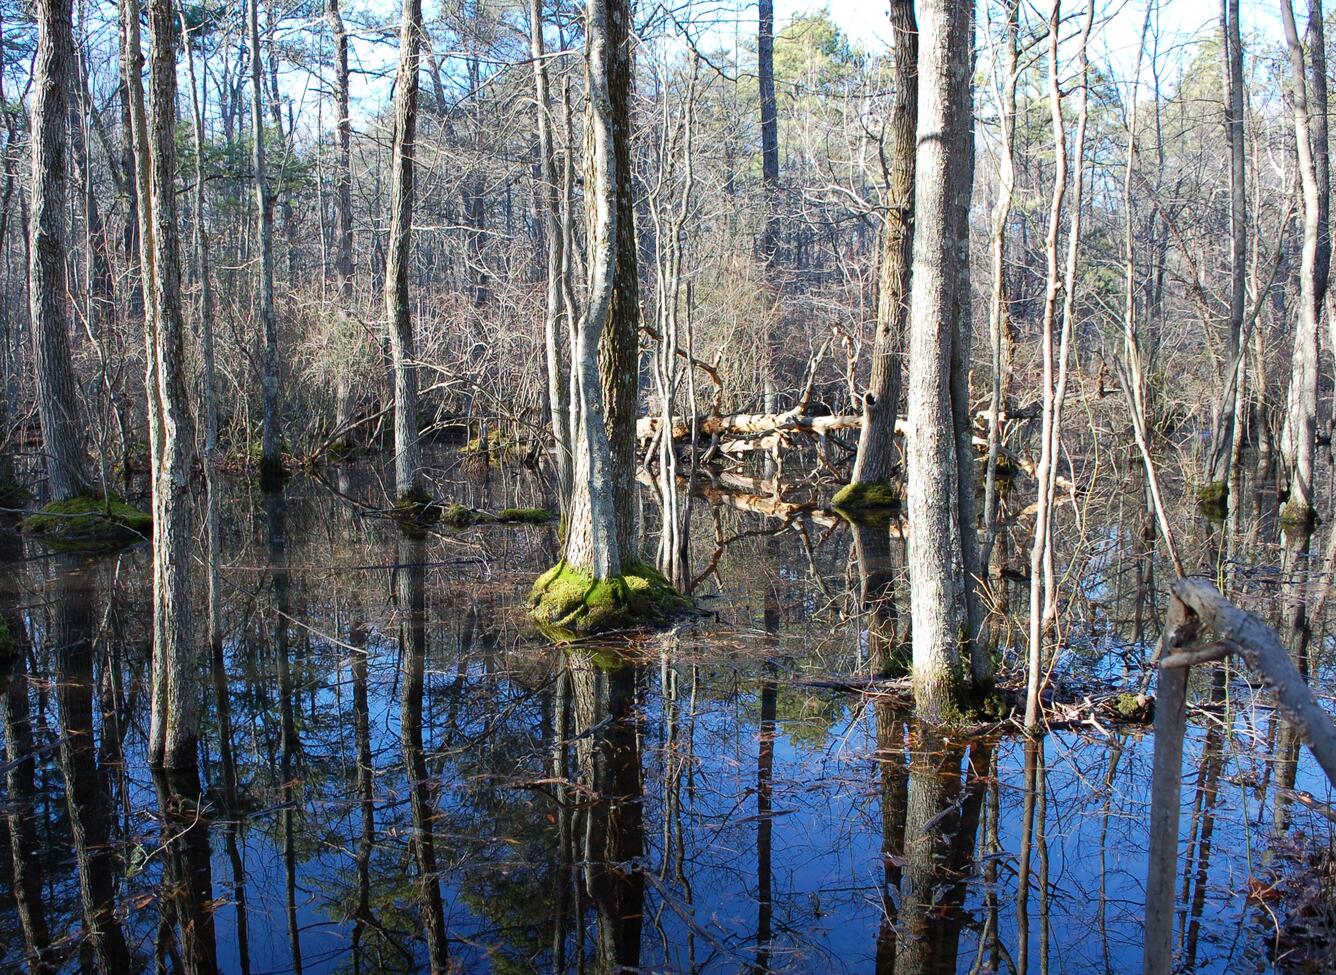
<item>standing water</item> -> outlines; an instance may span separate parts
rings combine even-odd
[[[704,616],[667,631],[570,649],[552,646],[525,622],[527,587],[557,556],[556,525],[488,526],[409,539],[374,510],[382,491],[369,473],[346,469],[335,482],[297,478],[277,497],[234,482],[224,516],[224,668],[208,686],[199,775],[153,776],[146,765],[150,555],[143,547],[93,561],[46,553],[6,532],[0,602],[13,650],[2,659],[6,851],[0,859],[0,963],[5,969],[222,972],[568,971],[725,972],[1140,972],[1151,752],[1149,729],[1095,719],[1033,740],[922,730],[896,696],[852,692],[871,671],[869,622],[860,611],[858,560],[848,527],[819,519],[771,520],[721,505],[699,506],[691,544]],[[1194,710],[1185,757],[1176,932],[1180,972],[1332,971],[1332,950],[1322,934],[1322,881],[1305,836],[1329,843],[1331,826],[1293,799],[1297,788],[1329,800],[1327,785],[1264,700],[1234,673],[1221,704]],[[1093,624],[1086,639],[1071,641],[1069,671],[1138,681],[1145,646]],[[537,484],[495,478],[454,484],[461,501],[492,509],[534,500]],[[894,538],[884,571],[897,573]]]

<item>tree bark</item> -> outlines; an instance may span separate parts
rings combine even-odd
[[[192,532],[190,474],[193,463],[194,430],[186,391],[184,333],[180,288],[180,257],[175,193],[176,173],[176,16],[171,0],[149,0],[148,19],[151,33],[149,107],[153,126],[147,163],[151,178],[149,203],[154,233],[153,292],[156,388],[149,391],[149,409],[157,413],[162,445],[153,472],[153,525],[156,584],[154,595],[154,677],[150,755],[152,764],[175,769],[195,768],[200,692],[196,649],[192,642],[190,583]]]
[[[908,499],[914,692],[920,716],[929,721],[944,719],[963,701],[966,683],[961,654],[971,643],[969,601],[973,581],[967,577],[962,531],[976,531],[972,522],[963,526],[960,488],[968,484],[969,470],[959,470],[956,436],[956,368],[964,302],[957,297],[968,255],[960,219],[961,201],[968,203],[973,170],[960,131],[972,124],[969,82],[971,9],[967,0],[926,0],[919,6],[920,51],[913,274],[909,351],[908,412],[915,419],[907,440]]]
[[[334,266],[340,316],[345,323],[353,297],[353,242],[351,172],[351,126],[349,96],[349,38],[341,13],[339,0],[327,0],[326,12],[333,36],[335,48],[335,76],[336,144],[334,183],[335,230],[335,253]],[[341,364],[338,373],[336,396],[336,429],[348,429],[339,442],[345,447],[352,446],[353,398],[350,368]]]
[[[548,384],[548,403],[555,445],[558,497],[564,511],[569,503],[573,476],[572,427],[569,398],[569,351],[563,348],[563,339],[569,324],[563,315],[565,304],[563,293],[566,242],[561,225],[561,199],[550,113],[550,98],[543,31],[542,0],[530,0],[530,37],[535,79],[541,205],[546,248],[547,295],[544,333]]]
[[[1247,227],[1242,57],[1239,18],[1239,0],[1221,0],[1221,17],[1225,130],[1229,154],[1230,222],[1230,285],[1229,318],[1225,355],[1225,382],[1219,393],[1216,425],[1212,441],[1209,474],[1210,485],[1227,490],[1229,482],[1237,420],[1235,406],[1242,365],[1242,345],[1246,295]]]
[[[639,291],[639,251],[636,224],[630,109],[633,69],[630,0],[607,0],[607,61],[605,67],[610,110],[611,160],[616,173],[613,189],[616,211],[615,246],[616,251],[610,319],[602,334],[599,363],[610,452],[613,506],[620,560],[624,563],[638,560],[635,472],[636,468],[635,426],[638,413],[640,300]]]
[[[419,499],[422,494],[421,457],[418,424],[418,384],[415,341],[408,284],[414,198],[414,169],[422,27],[422,0],[404,0],[400,36],[400,58],[396,83],[390,224],[385,273],[385,296],[394,378],[395,415],[394,434],[396,492],[400,500]]]
[[[249,0],[249,40],[254,183],[257,208],[257,233],[259,240],[259,314],[263,340],[262,363],[262,435],[260,469],[262,483],[270,487],[282,476],[280,420],[279,413],[279,352],[273,288],[273,201],[266,166],[266,149],[264,139],[263,95],[259,25],[258,0]]]
[[[70,319],[68,307],[66,210],[68,94],[74,81],[70,69],[74,62],[71,0],[38,0],[35,7],[38,35],[33,67],[31,237],[29,253],[29,294],[37,401],[47,467],[49,500],[56,501],[92,493],[94,487],[70,349]]]
[[[889,156],[890,178],[881,243],[881,259],[876,328],[869,385],[862,398],[862,426],[850,484],[868,484],[888,481],[894,471],[894,426],[898,413],[902,382],[901,354],[908,308],[913,241],[914,190],[918,86],[918,36],[913,0],[891,0],[890,14],[894,40],[893,52],[895,97],[889,123]]]
[[[607,429],[603,420],[604,386],[600,379],[598,348],[612,315],[619,254],[618,241],[618,168],[615,158],[616,129],[610,80],[611,44],[611,7],[624,5],[624,0],[588,0],[586,16],[587,46],[586,51],[590,129],[588,169],[588,305],[578,329],[571,360],[578,390],[575,473],[565,552],[566,562],[600,580],[622,574],[618,521],[614,513],[613,462]]]

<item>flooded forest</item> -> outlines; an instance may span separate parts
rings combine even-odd
[[[1329,19],[1318,0],[247,0],[0,0],[0,973],[875,973],[881,975],[1336,973],[1336,292],[1332,272]]]

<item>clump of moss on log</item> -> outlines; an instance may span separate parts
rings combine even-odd
[[[1283,529],[1304,531],[1311,530],[1316,524],[1317,520],[1316,513],[1312,507],[1296,499],[1291,499],[1285,503],[1280,512],[1280,523]]]
[[[105,498],[97,496],[81,496],[51,503],[24,519],[19,525],[21,532],[35,537],[54,550],[76,552],[114,549],[149,539],[152,529],[152,516],[128,504],[114,493]]]
[[[1214,521],[1223,521],[1228,513],[1229,492],[1227,483],[1220,481],[1213,481],[1201,487],[1197,493],[1197,501],[1199,509],[1203,515]]]
[[[442,511],[439,521],[452,528],[461,529],[478,525],[503,524],[545,524],[554,518],[551,512],[542,508],[506,508],[494,513],[483,510],[470,508],[461,504],[451,504]]]
[[[1104,704],[1110,715],[1124,722],[1140,724],[1147,724],[1153,721],[1154,715],[1154,699],[1146,695],[1124,692]]]
[[[564,560],[538,578],[528,597],[530,616],[546,635],[561,642],[605,632],[661,625],[693,609],[691,600],[677,591],[661,573],[647,565],[638,562],[627,566],[621,576],[596,581],[589,573],[569,566]]]

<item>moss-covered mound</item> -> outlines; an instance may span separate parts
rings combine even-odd
[[[898,486],[890,482],[878,481],[876,482],[856,482],[845,485],[833,497],[832,506],[849,512],[897,510],[902,506],[902,500]]]
[[[691,600],[676,591],[664,576],[652,567],[639,563],[626,566],[622,576],[597,581],[588,573],[571,567],[562,561],[538,578],[528,597],[530,616],[549,637],[564,641],[604,632],[664,624],[692,608]]]
[[[53,502],[20,522],[20,531],[38,538],[50,548],[62,551],[92,551],[113,549],[148,539],[152,530],[152,517],[128,504],[114,494],[106,498],[84,496]]]
[[[500,523],[542,524],[552,521],[554,516],[552,512],[544,508],[504,508],[496,513],[496,521]]]
[[[1223,521],[1228,513],[1229,494],[1228,486],[1225,482],[1215,481],[1202,486],[1197,492],[1197,501],[1199,509],[1205,517],[1213,521]]]

